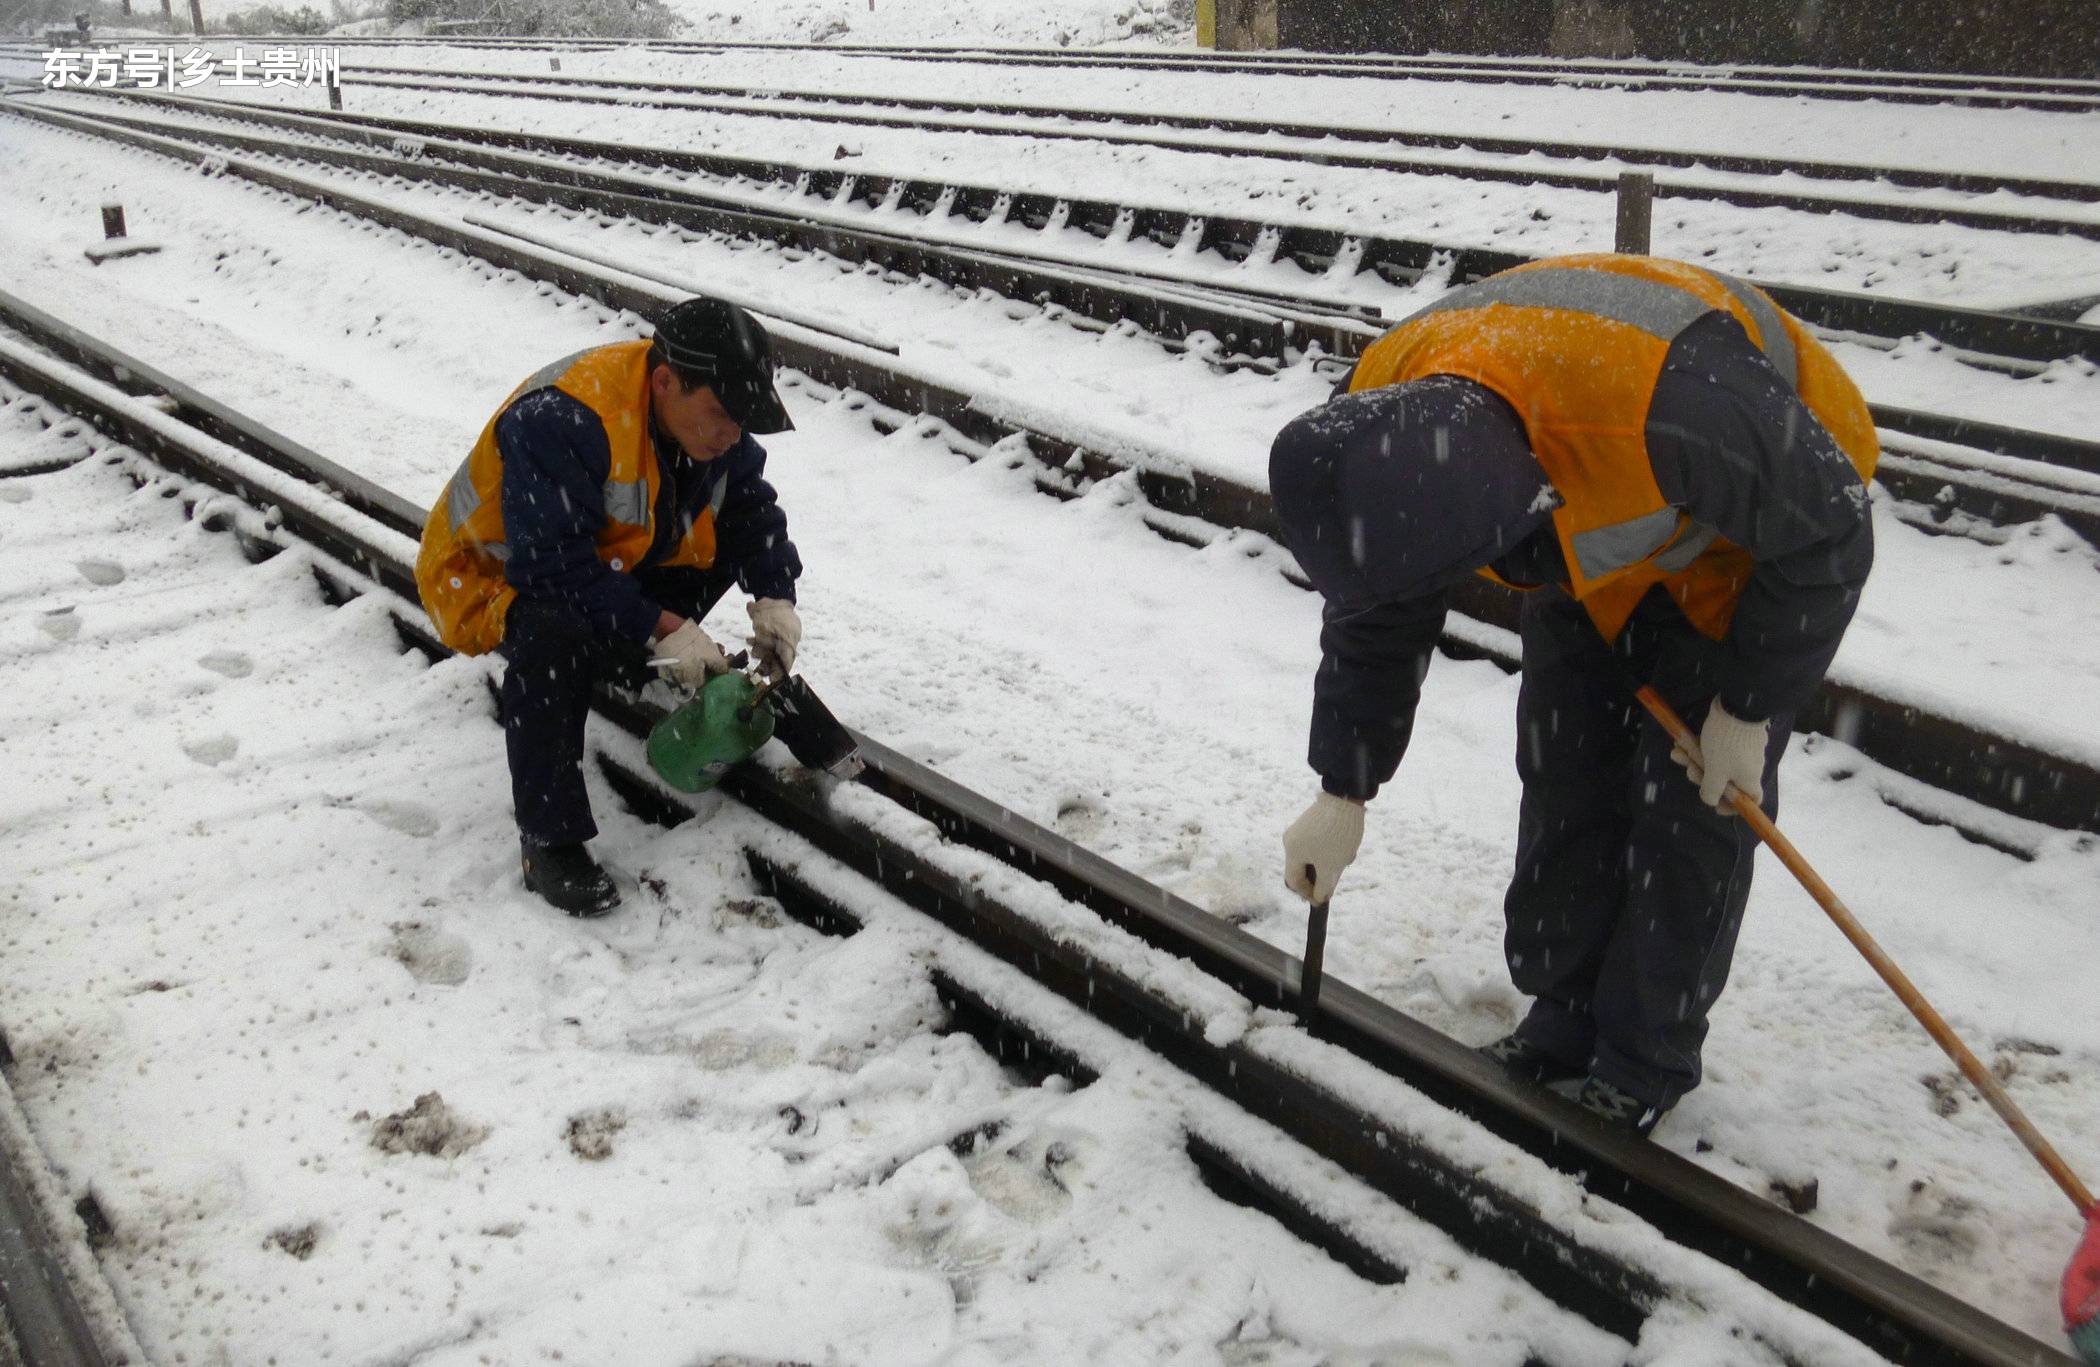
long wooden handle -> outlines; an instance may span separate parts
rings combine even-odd
[[[1839,898],[1756,803],[1731,784],[1727,794],[1735,811],[1793,874],[2018,1137],[2084,1215],[2095,1212],[2094,1197],[2059,1154],[2018,1107],[1988,1068],[1970,1051],[1930,1003],[1842,903]],[[1699,757],[1697,738],[1653,687],[1642,686],[1635,695],[1688,755]]]

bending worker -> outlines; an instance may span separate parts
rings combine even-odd
[[[1878,447],[1865,402],[1829,353],[1757,289],[1718,273],[1659,258],[1598,254],[1538,261],[1457,290],[1406,320],[1364,352],[1343,395],[1291,422],[1273,443],[1270,482],[1285,541],[1325,600],[1309,752],[1323,791],[1284,836],[1288,886],[1323,902],[1360,848],[1365,804],[1394,773],[1409,740],[1421,684],[1455,584],[1472,573],[1524,590],[1517,765],[1522,787],[1515,868],[1505,901],[1507,963],[1515,985],[1535,1001],[1515,1031],[1486,1050],[1510,1071],[1545,1084],[1580,1082],[1575,1099],[1610,1122],[1643,1134],[1698,1080],[1708,1014],[1726,979],[1751,880],[1755,836],[1722,806],[1730,785],[1776,811],[1776,768],[1796,714],[1819,685],[1853,613],[1873,556],[1867,489]],[[1632,694],[1645,681],[1700,728],[1701,772],[1643,715]]]
[[[427,517],[417,567],[420,595],[445,644],[470,655],[499,649],[507,658],[501,705],[526,887],[571,916],[600,916],[619,904],[618,890],[584,845],[596,832],[580,765],[590,696],[600,681],[640,688],[655,661],[692,689],[731,665],[698,622],[734,582],[751,595],[752,645],[765,669],[778,676],[791,669],[802,630],[793,604],[801,564],[773,489],[762,476],[767,453],[751,436],[793,429],[774,384],[770,339],[749,313],[725,301],[695,297],[668,310],[651,339],[610,344],[557,360],[526,380],[505,400]]]

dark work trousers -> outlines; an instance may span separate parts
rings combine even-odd
[[[581,768],[587,717],[594,689],[602,682],[637,689],[658,675],[647,663],[654,653],[648,643],[596,631],[574,608],[559,600],[520,598],[511,603],[500,650],[508,662],[500,696],[517,825],[524,839],[547,846],[581,843],[597,833]],[[644,569],[636,573],[646,594],[669,611],[697,620],[735,583],[734,570]]]
[[[1518,710],[1518,770],[1523,784],[1515,870],[1505,901],[1507,960],[1515,987],[1536,999],[1518,1034],[1545,1051],[1653,1105],[1667,1107],[1698,1084],[1708,1013],[1725,984],[1751,882],[1756,839],[1744,822],[1705,806],[1684,770],[1670,760],[1672,742],[1633,697],[1637,681],[1653,684],[1697,733],[1716,688],[1723,647],[1700,634],[1660,588],[1645,598],[1615,644],[1607,643],[1582,606],[1556,587],[1525,594],[1521,622],[1523,669]],[[1791,715],[1772,718],[1763,781],[1766,813],[1777,814],[1777,765],[1793,725]]]

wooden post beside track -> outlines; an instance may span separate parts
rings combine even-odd
[[[190,0],[190,11],[192,19],[194,32],[198,35],[203,35],[205,30],[204,16],[202,11],[201,0]]]
[[[84,253],[91,262],[98,265],[105,261],[158,252],[160,248],[156,243],[136,241],[129,238],[125,210],[122,204],[111,202],[99,206],[104,239],[87,247]]]
[[[1652,234],[1651,230],[1654,177],[1650,172],[1624,172],[1619,175],[1617,185],[1617,219],[1614,251],[1621,253],[1647,255],[1651,252]]]

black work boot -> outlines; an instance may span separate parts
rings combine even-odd
[[[526,887],[560,910],[573,917],[590,918],[606,915],[620,904],[621,896],[612,879],[591,857],[584,844],[543,845],[526,838],[521,842],[523,876]]]
[[[1570,1064],[1551,1054],[1514,1032],[1479,1048],[1480,1052],[1494,1061],[1512,1076],[1544,1086],[1585,1077],[1588,1064]]]
[[[1646,1138],[1667,1113],[1668,1108],[1652,1105],[1595,1076],[1585,1079],[1575,1098],[1577,1104],[1613,1127]]]

